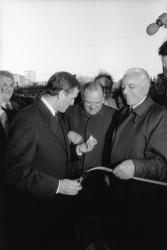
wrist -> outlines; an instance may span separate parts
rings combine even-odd
[[[76,149],[77,155],[81,156],[82,154],[82,152],[80,150],[80,145],[77,145]]]

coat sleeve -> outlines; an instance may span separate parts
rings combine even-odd
[[[159,121],[155,115],[153,120],[149,122],[150,124],[151,125],[146,128],[150,131],[147,131],[148,137],[146,143],[146,145],[143,159],[133,159],[135,166],[136,170],[135,172],[135,176],[141,177],[145,177],[157,179],[163,181],[167,181],[167,112],[165,111],[159,115]]]
[[[48,199],[52,198],[55,194],[58,186],[58,179],[54,177],[39,171],[35,166],[35,160],[36,152],[38,149],[38,137],[37,128],[24,116],[19,115],[15,120],[12,125],[11,130],[11,134],[8,146],[7,147],[4,163],[4,176],[5,180],[8,184],[13,186],[25,192],[31,193],[38,197],[42,199]]]

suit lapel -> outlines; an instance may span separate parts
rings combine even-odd
[[[42,101],[41,100],[38,104],[38,106],[41,112],[44,119],[45,123],[46,124],[53,134],[59,141],[67,153],[69,158],[69,151],[67,145],[68,145],[68,141],[66,141],[67,136],[63,135],[67,132],[62,129],[62,124],[60,125],[56,120],[56,119],[51,113]]]

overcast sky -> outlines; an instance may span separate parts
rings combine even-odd
[[[162,42],[167,39],[167,29],[161,28],[154,36],[148,36],[145,31],[147,26],[156,20],[160,14],[167,11],[167,1],[157,0],[152,1],[150,0],[143,1],[139,0],[97,0],[72,0],[60,1],[48,0],[42,1],[38,0],[30,1],[26,0],[14,1],[0,1],[0,36],[1,40],[0,47],[0,65],[1,69],[6,69],[19,74],[23,74],[27,70],[34,70],[36,73],[37,80],[47,80],[55,71],[65,70],[77,75],[94,76],[101,70],[107,71],[112,74],[115,80],[121,78],[124,71],[130,67],[143,67],[153,76],[161,71],[161,62],[158,53],[158,49]]]

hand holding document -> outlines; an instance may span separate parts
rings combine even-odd
[[[77,148],[78,152],[82,154],[82,153],[86,153],[92,151],[94,147],[97,143],[97,142],[96,138],[92,135],[91,134],[87,141],[82,143],[77,146]]]
[[[99,176],[101,175],[103,180],[107,185],[108,186],[110,186],[110,182],[109,175],[113,173],[113,169],[103,166],[96,166],[89,169],[81,175],[81,176],[78,180],[77,179],[78,183],[82,183],[84,180],[88,179],[89,182],[90,180],[94,182],[97,177],[99,180]]]
[[[88,148],[92,148],[93,150],[93,148],[97,143],[97,142],[96,138],[92,135],[91,134],[89,138],[86,142]]]

